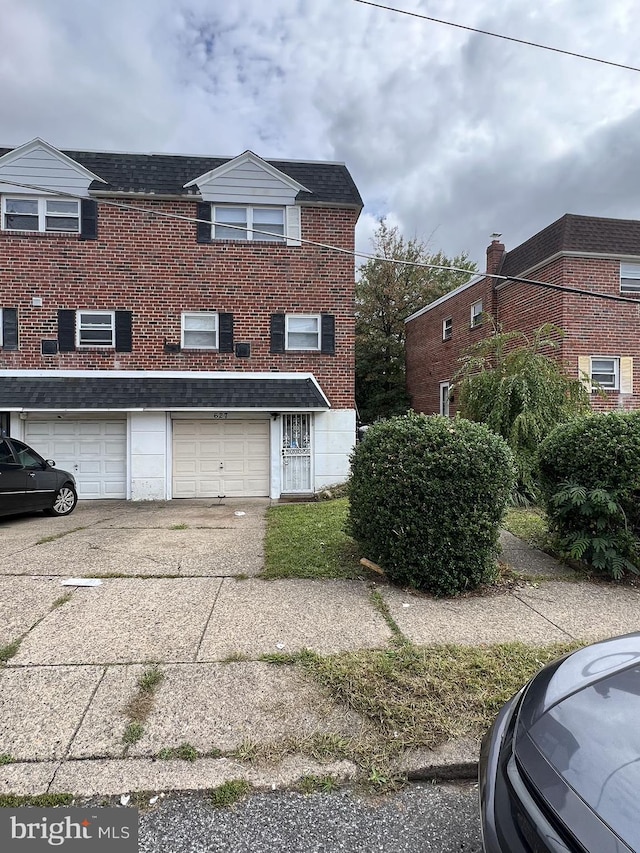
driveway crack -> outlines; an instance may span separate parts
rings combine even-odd
[[[546,615],[533,606],[527,601],[523,599],[513,591],[512,595],[516,598],[523,604],[562,633],[564,634],[573,640],[577,640],[578,638],[552,620]]]
[[[214,610],[221,591],[221,589],[225,579],[223,578],[220,582],[217,592],[216,592],[212,606],[199,640],[194,659],[194,662],[198,662],[198,658],[200,650],[213,615]]]

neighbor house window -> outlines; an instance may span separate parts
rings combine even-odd
[[[218,239],[281,242],[285,242],[285,207],[223,206],[214,206],[212,211],[213,217],[213,238]]]
[[[452,339],[452,318],[447,318],[442,321],[442,339],[446,341]]]
[[[71,200],[65,199],[10,196],[2,196],[2,229],[7,230],[13,230],[43,232],[57,232],[78,233],[80,229],[80,204],[78,200]]]
[[[440,414],[448,418],[450,414],[449,408],[450,406],[450,382],[440,382]]]
[[[109,311],[94,311],[82,310],[77,312],[76,335],[76,345],[80,347],[113,347],[115,343],[115,312]]]
[[[321,344],[320,336],[321,330],[320,315],[287,315],[285,323],[286,347],[287,350],[320,350]]]
[[[618,390],[620,386],[620,358],[591,357],[591,381],[594,386],[610,390]]]
[[[632,263],[620,263],[620,293],[640,294],[640,264]]]
[[[211,312],[190,312],[182,314],[182,349],[192,348],[197,349],[218,349],[218,314]]]
[[[470,318],[470,324],[472,328],[476,327],[481,325],[482,319],[483,305],[482,300],[478,300],[471,305]]]

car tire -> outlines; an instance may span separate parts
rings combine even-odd
[[[55,496],[53,506],[45,510],[45,514],[55,516],[65,516],[70,514],[76,507],[78,500],[77,494],[75,488],[70,484],[66,484],[59,489]]]

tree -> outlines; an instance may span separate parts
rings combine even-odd
[[[515,455],[518,478],[514,495],[515,501],[525,503],[537,499],[537,472],[538,450],[542,441],[556,425],[590,411],[589,396],[581,380],[572,378],[561,363],[541,350],[555,350],[563,331],[552,324],[545,324],[533,333],[532,340],[520,331],[504,332],[496,326],[492,335],[472,346],[461,360],[462,366],[454,377],[459,415],[473,421],[482,422],[506,440]]]
[[[361,420],[369,423],[381,418],[405,413],[410,406],[406,391],[404,346],[405,338],[404,320],[415,311],[468,280],[468,274],[410,265],[416,263],[460,267],[474,273],[476,268],[465,253],[450,259],[441,252],[430,254],[426,244],[416,239],[405,240],[396,227],[389,227],[382,218],[372,240],[373,252],[377,257],[368,261],[361,267],[359,279],[356,285],[356,398]],[[391,263],[384,259],[412,262],[404,264]]]

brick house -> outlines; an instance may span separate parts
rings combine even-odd
[[[505,331],[518,330],[529,335],[546,322],[553,323],[565,331],[555,354],[574,376],[585,379],[594,409],[603,411],[640,409],[640,221],[618,220],[567,214],[510,252],[495,238],[488,247],[486,273],[505,277],[490,278],[478,274],[462,285],[406,319],[407,384],[413,408],[421,413],[455,414],[455,393],[450,381],[459,366],[458,360],[469,346],[491,333],[491,319]],[[549,287],[523,282],[524,278],[549,283]],[[599,386],[598,394],[586,377]],[[606,296],[591,296],[592,291]]]
[[[80,498],[164,499],[190,497],[304,495],[345,479],[355,435],[354,367],[354,260],[325,246],[354,250],[354,228],[363,202],[344,164],[294,161],[266,161],[249,151],[234,158],[61,151],[37,138],[15,149],[0,149],[0,427],[76,474]]]

